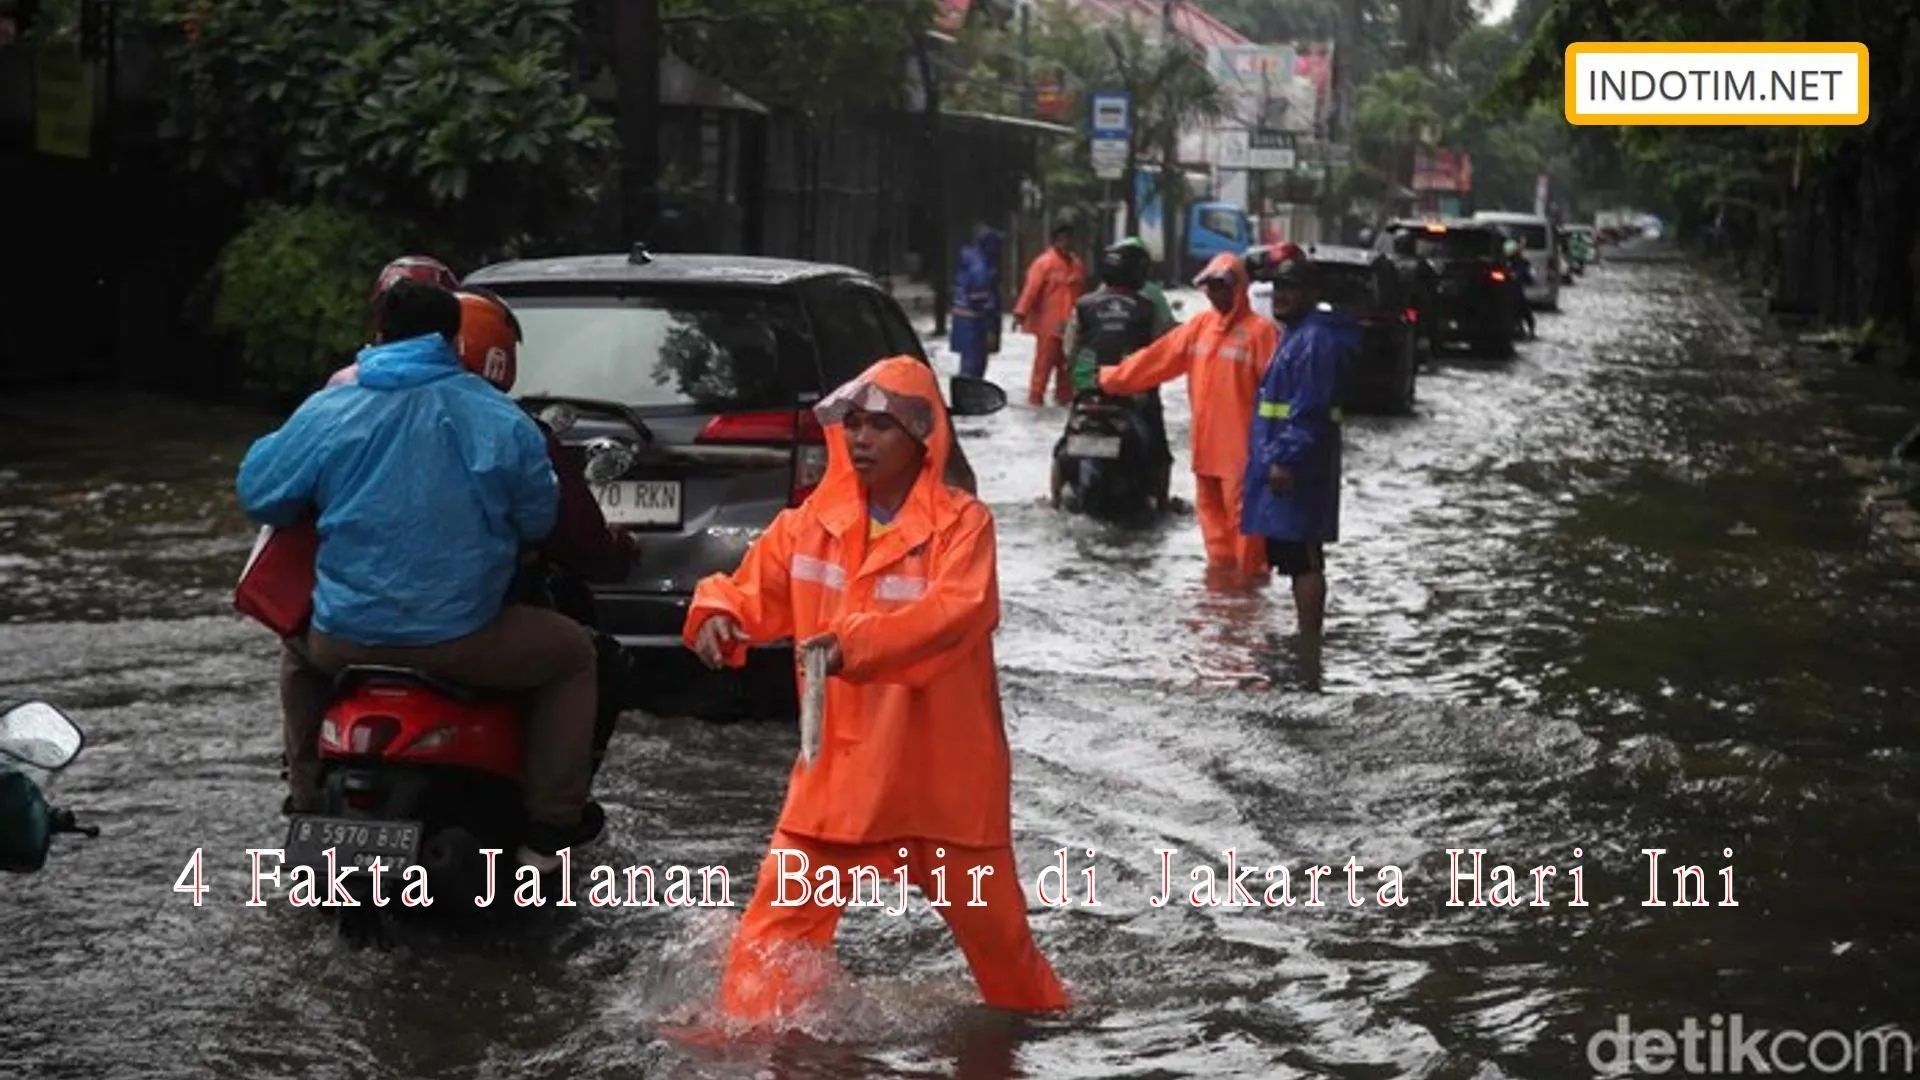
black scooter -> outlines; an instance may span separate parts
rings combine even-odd
[[[1129,398],[1083,390],[1072,402],[1064,435],[1054,450],[1056,482],[1065,509],[1114,524],[1133,524],[1163,511],[1150,434],[1145,422]]]

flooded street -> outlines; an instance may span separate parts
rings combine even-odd
[[[977,1009],[965,964],[933,912],[849,911],[839,938],[850,976],[805,1030],[774,1042],[699,1050],[660,1039],[660,1026],[697,1019],[776,815],[798,740],[791,727],[627,715],[599,784],[609,832],[578,864],[726,866],[734,908],[578,907],[507,913],[479,926],[407,928],[390,951],[350,950],[318,913],[248,900],[248,850],[283,839],[274,644],[227,604],[252,538],[231,497],[238,456],[270,420],[168,403],[0,409],[0,698],[44,697],[70,712],[90,742],[48,794],[103,830],[96,840],[61,836],[43,873],[0,880],[0,1073],[33,1077],[1561,1077],[1590,1074],[1589,1039],[1626,1016],[1635,1031],[1742,1013],[1747,1027],[1856,1031],[1913,1022],[1920,997],[1920,584],[1910,564],[1871,548],[1844,458],[1886,449],[1847,443],[1840,410],[1910,417],[1920,392],[1813,385],[1852,377],[1799,368],[1727,289],[1676,263],[1607,263],[1588,271],[1512,362],[1447,359],[1420,378],[1417,416],[1349,421],[1341,542],[1329,549],[1328,640],[1317,665],[1295,654],[1286,585],[1247,598],[1208,593],[1192,515],[1131,535],[1046,509],[1047,460],[1065,411],[1023,407],[1031,339],[1011,333],[989,371],[1015,403],[959,427],[998,523],[1004,618],[997,645],[1015,763],[1017,853],[1026,887],[1063,852],[1071,904],[1033,909],[1039,942],[1079,1001],[1069,1016],[1021,1023]],[[1523,906],[1545,864],[1547,907],[1450,907],[1449,847],[1512,866]],[[1294,907],[1193,906],[1191,867],[1224,869],[1230,849],[1256,902],[1274,865],[1290,868]],[[1712,907],[1648,907],[1647,848],[1661,848],[1661,897],[1675,900],[1673,866],[1699,864]],[[1165,389],[1178,496],[1191,500],[1184,383]],[[196,850],[204,854],[206,901],[171,890]],[[1403,870],[1404,907],[1376,903],[1387,864]],[[1171,852],[1173,902],[1160,908],[1161,851]]]

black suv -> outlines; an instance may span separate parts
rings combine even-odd
[[[869,275],[845,266],[739,256],[651,254],[637,248],[631,255],[590,255],[503,263],[480,269],[462,283],[491,289],[510,304],[523,328],[514,396],[548,423],[582,463],[608,522],[629,531],[638,542],[639,558],[627,582],[594,589],[599,625],[639,660],[638,704],[730,713],[741,705],[790,709],[794,693],[791,643],[755,650],[743,676],[721,680],[722,698],[673,699],[681,691],[716,689],[680,640],[691,592],[705,575],[736,569],[747,548],[781,510],[800,504],[824,476],[827,445],[810,405],[879,359],[903,354],[928,362],[921,341],[898,303]],[[1006,397],[990,382],[955,378],[948,395],[955,415],[982,415],[1003,406]],[[957,440],[949,480],[972,490],[973,475]]]
[[[1513,356],[1517,318],[1517,286],[1503,252],[1504,234],[1492,224],[1457,219],[1440,221],[1394,221],[1382,229],[1374,245],[1413,272],[1418,282],[1415,306],[1428,341],[1436,352],[1450,345],[1465,343],[1476,351],[1503,357]]]
[[[1363,248],[1319,245],[1308,251],[1314,261],[1321,306],[1353,318],[1362,328],[1362,346],[1346,376],[1347,407],[1357,412],[1405,414],[1413,410],[1417,372],[1421,358],[1412,298],[1399,270],[1386,255]]]

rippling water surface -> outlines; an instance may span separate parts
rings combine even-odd
[[[1349,423],[1343,540],[1331,551],[1329,641],[1317,663],[1294,648],[1285,586],[1252,597],[1209,594],[1192,517],[1132,536],[1044,509],[1045,463],[1063,412],[1014,407],[961,426],[999,525],[1004,618],[998,647],[1016,765],[1017,856],[1029,881],[1063,849],[1076,903],[1033,910],[1039,940],[1079,999],[1070,1016],[1027,1023],[976,1009],[964,964],[929,910],[849,912],[839,938],[848,974],[801,1029],[775,1039],[705,1050],[661,1039],[661,1026],[697,1020],[737,909],[545,909],[463,926],[405,929],[389,951],[349,950],[310,912],[247,905],[247,849],[280,839],[273,648],[224,606],[251,533],[231,507],[230,476],[259,419],[159,402],[0,404],[0,697],[44,696],[70,708],[91,742],[50,791],[104,831],[92,842],[64,836],[44,873],[0,881],[0,1071],[35,1077],[1125,1076],[1552,1077],[1586,1074],[1589,1038],[1625,1013],[1639,1029],[1722,1013],[1806,1031],[1912,1022],[1919,981],[1920,758],[1919,585],[1906,565],[1869,554],[1827,400],[1780,373],[1788,359],[1724,291],[1680,266],[1611,264],[1590,270],[1513,362],[1446,361],[1420,380],[1418,416]],[[726,865],[743,904],[797,743],[785,725],[717,725],[629,713],[601,782],[612,825],[591,862]],[[1553,864],[1546,907],[1448,907],[1448,848],[1484,848],[1533,899],[1533,866]],[[1259,900],[1271,865],[1291,868],[1295,907],[1194,907],[1186,872],[1231,851]],[[1703,868],[1711,900],[1731,864],[1737,906],[1645,908],[1647,847]],[[1029,339],[1011,334],[992,375],[1022,387]],[[171,888],[197,849],[211,890],[200,907]],[[1180,384],[1167,390],[1169,428],[1184,448],[1188,406]],[[1375,903],[1386,864],[1403,870],[1404,907]],[[1175,903],[1158,908],[1161,851],[1169,852]],[[1325,864],[1318,908],[1307,905],[1310,868]],[[1099,906],[1080,904],[1093,865]],[[1349,859],[1364,903],[1348,904]]]

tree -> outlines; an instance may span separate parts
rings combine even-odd
[[[611,145],[609,122],[593,113],[568,76],[573,36],[569,0],[152,0],[148,15],[169,27],[190,27],[169,49],[175,92],[164,133],[183,149],[188,167],[217,176],[250,195],[296,202],[323,200],[432,226],[450,256],[506,253],[564,233],[577,203],[596,192],[600,157]]]
[[[937,0],[872,0],[858,4],[835,0],[659,0],[668,45],[687,62],[769,106],[814,117],[845,111],[894,108],[903,104],[914,79],[908,60],[913,41],[931,29],[939,8]]]
[[[1092,171],[1090,138],[1083,131],[1092,92],[1124,89],[1133,101],[1127,167],[1129,176],[1143,162],[1163,164],[1164,150],[1184,130],[1204,125],[1224,114],[1226,101],[1198,51],[1181,39],[1163,45],[1131,21],[1108,26],[1093,25],[1066,0],[1043,0],[1031,25],[1030,52],[1034,70],[1057,76],[1068,116],[1083,127],[1082,137],[1057,144],[1047,178],[1048,188],[1058,202],[1083,205],[1098,202],[1106,185]],[[1007,88],[1020,85],[1020,54],[1008,27],[987,26],[963,36],[952,98],[962,108],[1004,101]],[[1139,214],[1131,183],[1123,191],[1128,232],[1138,231]],[[1181,183],[1178,169],[1161,169],[1163,189]],[[1176,188],[1173,200],[1163,195],[1163,207],[1173,207],[1184,193]]]
[[[1680,214],[1680,234],[1735,239],[1751,263],[1781,261],[1778,283],[1785,291],[1817,297],[1816,306],[1832,318],[1873,320],[1911,341],[1920,305],[1920,217],[1910,192],[1920,177],[1920,0],[1727,0],[1718,4],[1662,4],[1647,0],[1610,0],[1605,5],[1561,0],[1523,0],[1534,20],[1530,36],[1500,76],[1492,100],[1511,110],[1561,95],[1565,46],[1576,40],[1746,40],[1862,42],[1872,57],[1868,123],[1857,128],[1641,127],[1620,128],[1615,145],[1645,177],[1658,178],[1657,194]]]

